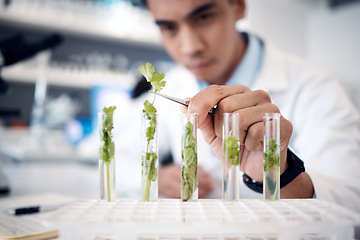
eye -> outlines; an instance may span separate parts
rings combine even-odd
[[[206,13],[199,15],[197,19],[196,20],[197,23],[205,23],[211,20],[215,15],[216,14],[210,13]]]
[[[162,24],[160,27],[161,32],[166,33],[172,33],[176,31],[176,26],[173,24]]]

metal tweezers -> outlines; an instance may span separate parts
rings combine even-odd
[[[183,105],[188,106],[190,101],[186,99],[176,98],[177,97],[168,96],[168,95],[156,92],[150,92],[152,93],[165,98],[167,99]],[[217,106],[216,104],[208,113],[210,114],[214,114]]]

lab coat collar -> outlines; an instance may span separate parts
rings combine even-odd
[[[286,80],[286,76],[284,71],[286,62],[283,57],[284,53],[273,45],[273,43],[268,40],[261,38],[264,43],[264,51],[262,67],[256,80],[254,84],[253,89],[259,89],[261,88],[267,91],[276,92],[285,91],[288,87],[289,82]]]

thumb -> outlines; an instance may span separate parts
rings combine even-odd
[[[187,113],[188,109],[188,106],[182,105],[180,105],[180,110],[182,114],[183,114]],[[191,98],[184,98],[187,100],[191,101]]]

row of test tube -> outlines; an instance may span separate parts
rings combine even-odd
[[[222,199],[225,201],[235,201],[240,199],[240,165],[242,156],[246,150],[244,145],[240,144],[240,139],[241,130],[239,126],[239,113],[225,113],[223,117],[222,144],[223,148],[222,155],[223,168],[222,191]],[[264,130],[265,128],[263,150],[263,198],[267,200],[280,200],[280,114],[276,113],[267,113],[263,116]],[[197,146],[198,114],[194,113],[189,114],[181,114],[182,137],[181,138],[181,199],[184,201],[194,201],[198,200],[198,180],[197,171],[198,167]],[[158,169],[159,163],[158,159],[157,124],[158,114],[154,113],[152,117],[143,113],[142,136],[142,178],[141,185],[143,201],[158,201]],[[107,161],[102,160],[100,155],[99,167],[100,171],[100,198],[109,201],[114,201],[116,198],[115,181],[115,160]],[[106,117],[102,111],[99,115],[99,123],[100,133],[102,127],[109,124],[104,124]]]

